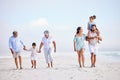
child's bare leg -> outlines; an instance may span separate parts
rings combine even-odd
[[[20,55],[19,58],[20,69],[22,69],[22,57]]]
[[[30,68],[33,68],[34,64],[33,60],[31,60],[32,67]]]
[[[18,69],[18,61],[16,57],[15,60],[16,69]]]
[[[36,70],[36,60],[34,60],[34,67]]]

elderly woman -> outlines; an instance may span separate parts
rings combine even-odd
[[[41,49],[44,44],[44,54],[46,62],[48,66],[49,69],[50,66],[53,67],[53,63],[52,54],[51,56],[52,52],[53,45],[54,47],[54,52],[56,52],[56,43],[54,39],[54,38],[49,35],[49,31],[47,30],[45,31],[44,32],[44,37],[42,39],[41,44],[40,42],[39,52],[41,52]]]

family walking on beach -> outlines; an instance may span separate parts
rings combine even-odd
[[[17,31],[13,31],[13,37],[12,35],[9,39],[9,47],[13,56],[14,60],[15,60],[16,68],[17,69],[22,69],[22,61],[21,52],[23,48],[26,51],[30,51],[31,53],[31,60],[32,68],[36,68],[37,53],[41,53],[41,49],[44,45],[44,54],[47,65],[48,68],[53,67],[53,63],[52,54],[51,56],[52,52],[54,46],[54,52],[56,52],[56,44],[55,39],[51,36],[49,35],[49,31],[47,30],[45,31],[44,32],[44,36],[41,41],[40,45],[39,50],[37,50],[36,45],[35,41],[34,43],[33,41],[32,46],[30,49],[26,49],[26,47],[22,40],[19,38],[18,37],[18,33]],[[85,67],[84,62],[85,57],[84,59],[85,44],[84,41],[88,41],[89,48],[91,55],[91,67],[95,67],[96,60],[97,46],[97,45],[102,39],[100,35],[100,33],[96,26],[95,21],[94,23],[94,19],[96,19],[96,16],[94,15],[90,17],[90,21],[88,23],[88,28],[87,26],[88,32],[88,33],[86,36],[83,32],[83,31],[82,27],[78,27],[77,30],[77,31],[74,38],[74,51],[76,51],[78,55],[78,59],[79,65],[80,67],[84,67],[84,65]],[[20,68],[18,65],[18,60],[19,58],[19,62]]]
[[[84,55],[85,49],[85,45],[84,41],[88,41],[89,49],[89,50],[91,54],[91,67],[95,67],[96,60],[97,48],[98,48],[97,45],[99,42],[100,41],[102,41],[102,38],[101,38],[99,30],[98,30],[94,21],[95,18],[96,20],[96,16],[94,15],[89,18],[90,20],[88,23],[87,30],[88,28],[88,32],[87,37],[84,33],[83,35],[83,31],[82,27],[78,27],[77,30],[76,34],[74,38],[74,51],[77,51],[78,57],[78,62],[80,67],[84,67],[84,59],[85,61]]]
[[[32,68],[36,68],[36,63],[37,55],[36,54],[41,52],[41,48],[42,48],[44,44],[44,53],[46,62],[48,66],[46,67],[50,68],[48,67],[53,67],[53,60],[51,55],[52,53],[53,45],[54,47],[54,52],[56,52],[56,43],[53,37],[51,36],[49,36],[49,31],[48,30],[44,31],[44,37],[43,37],[41,42],[40,45],[39,50],[36,49],[36,44],[34,41],[32,44],[32,48],[28,49],[27,50],[24,44],[21,39],[18,38],[18,32],[16,31],[13,32],[13,36],[10,37],[9,42],[9,47],[13,56],[14,60],[15,58],[16,69],[18,69],[19,68],[18,65],[18,59],[16,58],[19,58],[19,60],[20,69],[22,69],[22,62],[21,53],[22,49],[26,50],[27,51],[31,51],[31,60]]]

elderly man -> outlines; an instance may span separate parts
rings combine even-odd
[[[44,37],[43,37],[40,45],[39,52],[41,52],[41,49],[44,44],[44,53],[46,62],[48,66],[49,69],[50,66],[53,67],[53,63],[52,54],[51,55],[53,46],[54,46],[54,52],[56,52],[56,43],[54,39],[52,38],[54,37],[49,36],[49,31],[47,30],[45,31],[44,32]]]
[[[16,67],[17,70],[19,68],[18,65],[18,57],[19,59],[20,70],[21,68],[22,70],[22,60],[21,53],[22,49],[25,49],[25,45],[24,44],[18,37],[18,33],[19,32],[15,31],[13,33],[13,37],[12,35],[9,39],[9,47],[15,61]]]

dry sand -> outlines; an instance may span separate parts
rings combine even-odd
[[[90,61],[89,57],[86,57],[86,59],[85,63],[86,67],[84,68],[79,68],[77,61],[77,55],[60,55],[56,54],[53,56],[54,60],[54,68],[46,68],[47,65],[46,65],[43,54],[38,54],[39,58],[38,56],[37,65],[37,69],[32,69],[31,66],[30,59],[29,57],[23,58],[23,69],[21,70],[16,70],[13,58],[1,58],[0,61],[0,80],[120,80],[120,62],[112,62],[106,59],[107,60],[103,60],[103,58],[98,58],[97,65],[95,68],[90,68]]]

